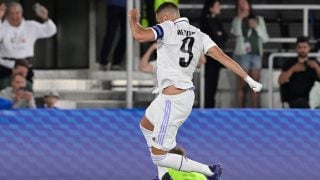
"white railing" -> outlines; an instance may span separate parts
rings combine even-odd
[[[140,53],[135,54],[134,52],[136,52],[133,50],[139,48],[139,45],[133,41],[133,39],[128,21],[128,15],[127,17],[127,48],[126,46],[127,52],[127,62],[126,60],[127,66],[126,65],[127,71],[127,82],[126,101],[126,107],[129,108],[133,108],[133,86],[132,82],[133,78],[133,61],[137,59],[138,59],[139,61],[140,57],[136,58],[136,55],[140,56]],[[127,3],[127,9],[134,9],[132,8],[140,9],[141,3],[139,0],[133,0],[135,1],[128,0]]]
[[[268,59],[268,93],[268,108],[273,108],[273,73],[272,75],[273,71],[274,58],[277,57],[297,57],[297,53],[271,53]],[[313,57],[316,58],[320,56],[320,53],[309,53],[309,57]]]
[[[303,34],[307,36],[309,31],[308,26],[308,22],[309,10],[311,10],[320,9],[320,5],[253,5],[254,10],[255,9],[274,10],[303,10]],[[274,57],[296,57],[296,53],[287,53],[287,55],[283,55],[286,53],[274,53],[269,56],[268,65],[269,63],[269,75],[268,96],[268,107],[271,108],[273,107],[273,89],[272,82],[273,78],[272,74],[273,68],[273,61]],[[204,108],[204,97],[205,89],[204,82],[205,84],[204,75],[204,67],[202,67],[200,73],[200,108]],[[274,37],[269,39],[268,43],[295,43],[296,39],[295,37],[283,38],[278,38]],[[185,5],[181,4],[180,7],[182,9],[202,9],[204,5],[197,5],[191,4]],[[223,10],[224,9],[235,9],[234,5],[222,5]],[[314,54],[310,54],[311,57],[317,56]],[[269,59],[272,58],[271,60]],[[270,65],[271,62],[271,67]]]
[[[303,35],[308,35],[308,21],[309,11],[312,10],[318,10],[320,9],[320,5],[316,4],[312,5],[296,4],[298,5],[282,4],[263,4],[259,5],[252,5],[253,10],[254,9],[261,10],[302,10],[303,12]],[[195,4],[181,4],[179,5],[180,9],[202,9],[203,7],[203,5]],[[233,5],[221,5],[222,9],[233,9],[236,7]],[[292,40],[292,38],[288,38],[289,42],[293,41]],[[273,38],[270,38],[270,41],[274,41],[278,39],[273,40]],[[286,39],[284,38],[279,38],[282,39]]]

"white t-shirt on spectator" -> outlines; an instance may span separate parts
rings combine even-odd
[[[21,59],[34,56],[34,45],[37,39],[43,38],[47,38],[53,36],[57,31],[56,26],[50,18],[47,22],[41,23],[31,20],[22,20],[21,24],[17,27],[11,26],[7,20],[0,24],[0,57],[12,58],[17,59]]]

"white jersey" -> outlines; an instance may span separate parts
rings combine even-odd
[[[208,49],[217,45],[209,37],[209,36],[202,32],[197,28],[189,24],[188,18],[180,18],[173,22],[171,21],[166,21],[162,23],[152,27],[154,33],[157,40],[157,75],[158,87],[160,90],[166,87],[173,85],[178,88],[183,89],[188,89],[193,87],[192,78],[193,78],[193,74],[196,68],[201,54],[207,54]]]
[[[49,20],[44,23],[39,23],[35,21],[29,21],[23,20],[18,27],[11,26],[7,20],[0,24],[0,56],[10,58],[21,59],[34,56],[34,45],[37,39],[49,37],[55,34],[57,31],[55,24],[50,20]]]

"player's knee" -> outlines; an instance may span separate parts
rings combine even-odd
[[[157,166],[161,166],[165,167],[166,166],[165,161],[165,160],[167,156],[167,154],[161,155],[157,155],[151,154],[152,162]]]
[[[142,131],[142,128],[150,131],[153,131],[154,127],[152,123],[145,117],[144,116],[140,122],[140,128]]]
[[[162,166],[166,167],[167,163],[166,165],[166,159],[168,155],[168,152],[165,151],[157,148],[156,147],[152,147],[151,150],[151,156],[153,163],[157,166]]]
[[[148,135],[151,136],[152,132],[152,131],[147,129],[140,124],[140,129],[144,136]]]

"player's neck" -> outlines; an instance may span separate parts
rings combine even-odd
[[[175,21],[180,18],[181,18],[180,15],[175,14],[170,16],[169,15],[169,19],[174,22]]]

